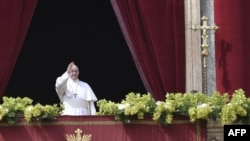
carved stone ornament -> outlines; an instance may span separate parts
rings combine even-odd
[[[79,127],[76,131],[75,129],[75,134],[66,134],[66,141],[91,141],[91,139],[92,135],[90,134],[85,135],[87,134],[80,135],[82,134],[82,130],[79,129]]]

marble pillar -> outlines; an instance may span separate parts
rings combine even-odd
[[[200,0],[185,0],[185,38],[186,46],[185,44],[186,58],[186,91],[189,92],[193,90],[199,91],[202,92],[202,70],[201,51],[201,47],[200,49],[201,41],[201,36],[200,32],[195,32],[195,31],[191,29],[192,25],[197,24],[199,25],[201,21],[200,10]]]

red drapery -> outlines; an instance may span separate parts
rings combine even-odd
[[[110,0],[124,36],[134,60],[139,73],[147,91],[151,93],[156,100],[165,100],[165,96],[167,92],[185,92],[185,38],[184,15],[184,0],[159,0],[155,1],[149,0]]]
[[[182,0],[160,0],[156,1],[146,0],[110,0],[134,60],[143,82],[148,91],[152,93],[156,99],[161,100],[165,99],[164,95],[168,92],[185,92],[185,56],[184,1]],[[239,88],[243,88],[249,97],[250,87],[247,85],[250,80],[250,75],[248,71],[248,64],[250,57],[247,53],[249,52],[250,48],[248,47],[249,43],[248,35],[250,32],[250,26],[249,28],[250,19],[248,15],[249,11],[250,2],[245,0],[221,0],[214,2],[215,10],[215,22],[220,28],[216,33],[216,67],[217,87],[218,91],[230,93]],[[0,96],[2,96],[7,85],[23,42],[37,2],[37,0],[0,0],[0,73]]]
[[[7,86],[10,77],[18,56],[27,32],[37,1],[38,0],[0,0],[0,69],[0,97],[2,96]]]
[[[250,97],[250,73],[249,69],[250,55],[249,56],[250,50],[250,41],[249,37],[250,31],[250,15],[249,17],[250,9],[250,1],[242,0],[218,0],[214,1],[215,7],[215,22],[220,28],[216,32],[216,61],[217,87],[218,91],[223,92],[227,92],[230,94],[236,89],[241,88],[246,91],[246,95]]]
[[[132,120],[130,124],[123,124],[122,122],[114,120],[114,116],[59,116],[56,121],[43,121],[40,123],[36,122],[32,123],[28,123],[24,121],[19,122],[13,125],[9,125],[6,123],[0,122],[0,141],[14,141],[18,140],[33,141],[65,141],[65,136],[70,134],[75,136],[75,130],[78,129],[82,130],[82,134],[88,135],[92,135],[91,141],[185,141],[206,141],[206,122],[204,121],[199,122],[195,123],[191,123],[188,119],[179,117],[174,120],[172,124],[166,126],[158,124],[149,117],[142,120]]]

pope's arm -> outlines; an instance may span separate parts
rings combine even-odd
[[[56,80],[55,88],[58,96],[59,96],[60,100],[62,100],[63,95],[64,95],[67,88],[67,80],[69,79],[69,75],[66,71],[63,75],[59,76]]]
[[[90,110],[90,115],[96,115],[96,109],[94,103],[94,101],[90,101],[89,104],[90,108],[89,106]]]
[[[94,92],[90,86],[89,84],[85,83],[85,85],[87,92],[87,100],[89,104],[90,115],[96,115],[96,111],[95,104],[94,104],[97,100],[97,98]]]

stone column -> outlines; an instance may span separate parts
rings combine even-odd
[[[201,21],[200,10],[200,0],[184,0],[185,2],[185,32],[186,44],[185,48],[186,52],[186,91],[189,92],[193,90],[196,90],[202,92],[202,69],[201,50],[201,36],[200,32],[196,32],[190,28],[196,24],[200,25]]]

